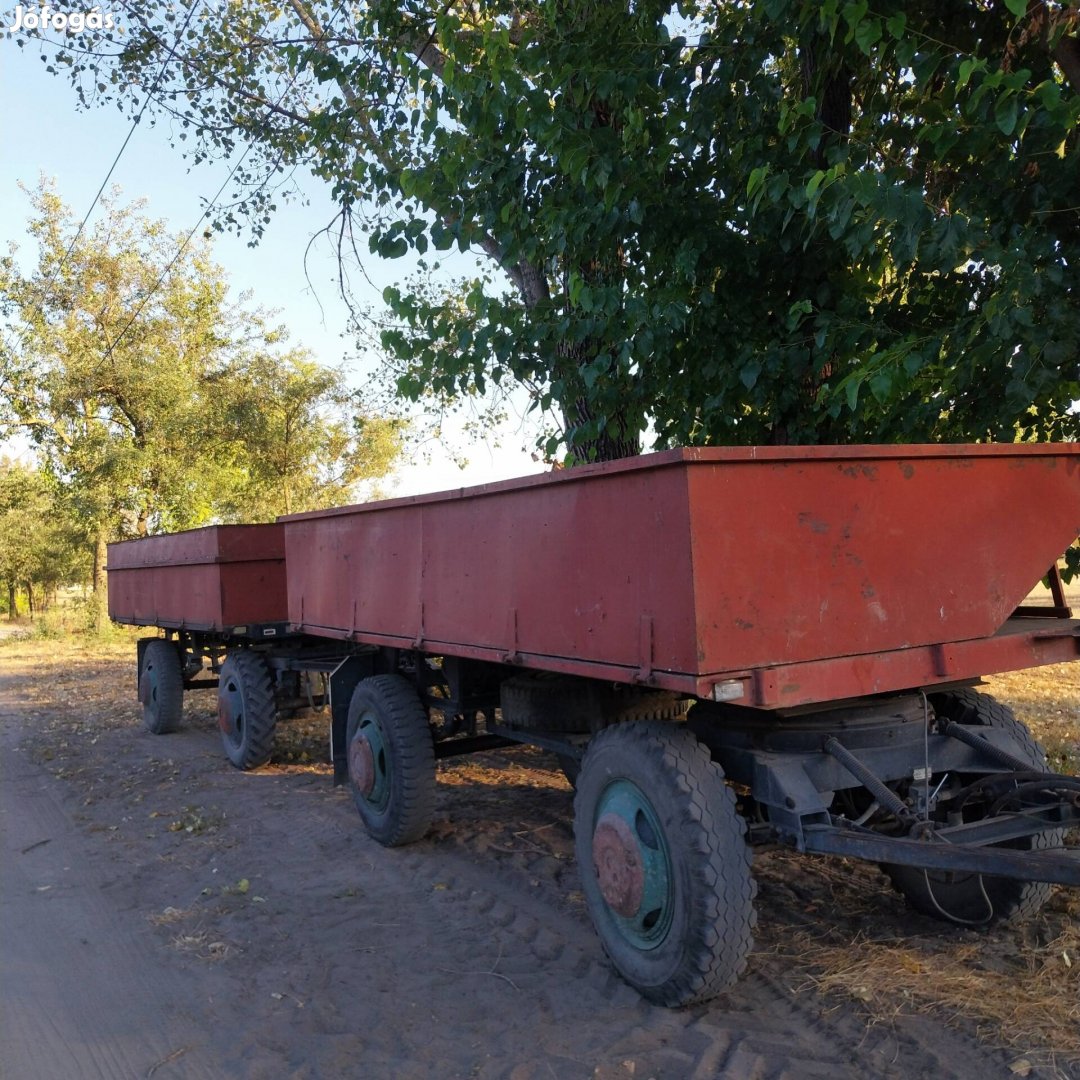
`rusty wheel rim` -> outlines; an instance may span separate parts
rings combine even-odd
[[[158,677],[156,669],[151,665],[146,665],[139,686],[139,698],[143,706],[144,718],[151,718],[156,717],[158,710]]]
[[[234,678],[229,678],[219,694],[218,709],[218,721],[219,729],[232,745],[238,746],[242,743],[244,730],[244,703],[242,691],[238,681]]]
[[[391,760],[384,733],[374,712],[369,711],[362,714],[348,752],[350,779],[356,793],[376,810],[384,810],[388,802],[391,784]]]
[[[671,926],[673,913],[673,871],[669,852],[657,814],[647,797],[633,782],[623,778],[608,784],[598,803],[592,839],[592,855],[599,888],[611,921],[622,936],[635,947],[644,950],[655,948],[664,940]]]

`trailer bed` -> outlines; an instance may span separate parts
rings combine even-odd
[[[284,532],[282,524],[214,526],[111,544],[108,553],[110,618],[119,623],[243,635],[253,630],[283,629],[287,616]]]
[[[700,696],[776,708],[969,678],[985,673],[1075,658],[1080,654],[1080,622],[1063,618],[1044,624],[1009,616],[1080,531],[1080,446],[1060,445],[902,446],[685,449],[476,488],[285,517],[284,522],[290,622],[298,632],[652,685]]]
[[[751,956],[754,917],[749,845],[776,843],[797,851],[872,860],[921,913],[971,928],[1038,911],[1054,883],[1080,886],[1080,855],[1064,847],[1065,832],[1080,824],[1080,779],[1049,772],[1045,755],[1011,710],[970,686],[982,674],[1080,658],[1080,625],[1066,605],[1055,561],[1080,533],[1080,445],[686,449],[484,487],[294,516],[251,530],[212,529],[114,546],[110,556],[113,614],[167,631],[138,642],[138,684],[145,728],[155,736],[179,730],[185,689],[216,688],[222,745],[232,765],[247,771],[271,761],[276,723],[301,709],[328,706],[334,781],[347,784],[370,837],[390,848],[422,838],[437,811],[437,760],[522,742],[553,752],[573,785],[575,851],[585,904],[615,968],[649,1000],[666,1006],[704,1001],[735,981]],[[1020,605],[1049,567],[1053,607]]]

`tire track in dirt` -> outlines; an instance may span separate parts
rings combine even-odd
[[[759,957],[733,992],[705,1005],[679,1011],[660,1009],[645,1003],[613,973],[584,918],[560,918],[557,911],[524,882],[474,865],[466,854],[444,860],[458,869],[444,884],[438,904],[463,906],[490,922],[500,961],[496,971],[511,976],[540,968],[556,979],[557,990],[541,992],[542,1013],[557,1023],[580,1021],[582,1013],[599,1016],[615,1010],[633,1018],[633,1036],[609,1048],[634,1062],[634,1075],[717,1077],[912,1076],[916,1075],[967,1076],[1005,1074],[1006,1063],[1001,1055],[984,1050],[962,1035],[941,1031],[936,1024],[924,1032],[869,1028],[852,1008],[827,1007],[813,995],[796,995],[791,984]],[[656,1042],[672,1045],[657,1053]],[[415,872],[423,876],[424,868],[418,861]]]
[[[982,1046],[932,1019],[898,1016],[891,1024],[869,1027],[857,1007],[801,992],[775,956],[755,954],[748,974],[729,995],[705,1005],[673,1012],[649,1006],[612,973],[576,896],[577,871],[565,854],[571,839],[569,792],[466,782],[444,772],[432,837],[406,849],[384,850],[366,836],[345,791],[332,789],[326,771],[267,770],[241,775],[223,763],[213,721],[189,717],[187,730],[160,740],[133,728],[106,730],[69,761],[63,800],[69,815],[81,817],[83,843],[96,860],[112,910],[143,928],[157,923],[155,961],[195,988],[185,1007],[204,1028],[203,1048],[221,1074],[256,1078],[373,1077],[586,1078],[778,1078],[930,1075],[961,1080],[1008,1075],[1009,1056]],[[163,1063],[156,1080],[201,1076],[193,1059]]]
[[[52,778],[17,751],[11,718],[0,710],[0,757],[3,763],[0,785],[0,823],[4,866],[0,916],[4,930],[3,970],[0,976],[0,1043],[3,1047],[2,1074],[13,1079],[144,1077],[171,1060],[185,1058],[182,1075],[193,1078],[221,1078],[212,1056],[203,1054],[200,1027],[185,1020],[185,1010],[198,996],[198,985],[162,961],[160,949],[145,923],[132,926],[116,908],[104,887],[99,859],[58,798]]]
[[[448,981],[458,999],[452,1008],[454,1039],[485,1046],[491,1062],[472,1062],[478,1076],[543,1076],[592,1076],[598,1064],[626,1075],[725,1077],[839,1076],[863,1073],[880,1076],[984,1076],[1004,1072],[1004,1058],[936,1025],[920,1033],[918,1024],[869,1031],[853,1007],[826,1008],[815,995],[797,995],[765,957],[755,962],[748,978],[727,999],[677,1013],[649,1006],[619,980],[607,964],[584,914],[566,899],[576,890],[576,869],[542,853],[516,860],[492,850],[489,833],[470,824],[436,823],[437,840],[390,852],[367,839],[344,792],[327,793],[324,776],[291,781],[292,796],[280,802],[289,823],[263,822],[256,843],[293,868],[298,880],[316,874],[323,907],[310,926],[313,941],[358,935],[354,950],[378,970],[376,985],[410,989],[412,981],[400,975],[389,979],[380,961],[389,954],[401,963],[402,933],[429,962],[427,975],[436,987]],[[353,889],[365,910],[332,915],[325,909]],[[328,1019],[341,1013],[333,1004],[320,1009],[324,1033],[348,1040],[352,1035]],[[363,983],[332,965],[321,986]],[[369,925],[368,910],[396,913],[389,925]],[[452,787],[443,801],[463,817],[468,811]],[[519,1061],[521,1039],[540,1051]],[[491,1015],[499,1016],[500,1038],[491,1040]],[[294,931],[279,925],[276,947]],[[390,871],[397,884],[371,884]]]

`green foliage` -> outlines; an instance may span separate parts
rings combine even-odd
[[[28,432],[48,470],[89,535],[110,538],[202,524],[210,516],[214,495],[225,479],[199,440],[212,393],[206,392],[231,328],[224,281],[202,245],[187,255],[155,286],[176,249],[162,223],[140,217],[138,206],[121,207],[109,202],[99,224],[80,238],[65,261],[64,255],[75,228],[70,214],[53,189],[45,185],[31,195],[33,214],[30,230],[38,245],[37,266],[27,275],[12,256],[0,262],[0,298],[13,320],[16,335],[6,342],[0,365],[9,403],[0,418],[8,429]]]
[[[74,221],[54,191],[47,184],[31,195],[34,213],[30,228],[39,248],[36,268],[26,274],[13,254],[0,259],[0,303],[16,328],[0,354],[0,433],[28,432],[41,462],[41,472],[4,474],[6,486],[21,485],[30,493],[11,498],[9,558],[53,565],[59,581],[68,580],[67,563],[38,551],[51,531],[28,527],[34,519],[60,520],[92,554],[98,625],[104,627],[104,560],[107,541],[227,520],[267,519],[292,510],[331,505],[356,495],[359,482],[387,474],[401,448],[401,424],[368,415],[342,385],[340,374],[317,365],[302,349],[284,350],[284,332],[267,324],[264,314],[228,302],[226,280],[203,242],[176,258],[179,240],[134,207],[107,201],[101,221],[72,244]],[[42,572],[12,569],[7,580],[45,582]]]
[[[301,350],[291,350],[280,357],[263,351],[240,357],[229,368],[215,445],[236,465],[234,486],[224,503],[227,516],[248,521],[271,520],[280,513],[302,512],[355,500],[360,482],[375,481],[391,471],[402,449],[407,427],[401,420],[370,415],[360,409],[356,396],[348,391],[339,372],[316,364]]]
[[[20,597],[25,597],[23,612],[44,608],[57,589],[86,578],[89,567],[85,549],[85,539],[55,483],[42,471],[0,457],[0,599],[7,607],[9,618],[17,617]]]
[[[658,444],[1077,438],[1080,318],[1074,271],[1080,260],[1080,48],[1077,10],[1062,3],[914,4],[789,0],[712,4],[554,2],[454,4],[385,0],[349,7],[325,0],[277,6],[246,0],[189,26],[155,91],[158,107],[175,114],[195,158],[231,152],[237,140],[250,142],[242,207],[258,233],[272,211],[282,169],[302,163],[328,183],[347,218],[362,209],[371,253],[392,260],[412,251],[428,264],[453,247],[491,256],[491,272],[448,292],[390,288],[385,343],[399,359],[401,391],[411,396],[481,393],[491,383],[525,384],[538,407],[556,409],[564,439],[578,458],[631,452],[650,420]],[[115,57],[58,54],[87,99],[155,86],[173,36],[171,5],[126,3],[130,32]],[[231,209],[218,226],[237,225]]]

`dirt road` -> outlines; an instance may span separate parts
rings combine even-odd
[[[555,1078],[990,1077],[1015,1075],[1019,1053],[997,1049],[933,1017],[905,1015],[874,1023],[854,1001],[823,996],[775,942],[829,918],[827,890],[759,860],[761,943],[746,978],[727,997],[705,1006],[672,1012],[646,1005],[611,973],[586,918],[572,859],[571,792],[542,754],[519,750],[442,768],[436,825],[428,840],[389,852],[366,838],[345,792],[332,788],[326,767],[303,760],[318,755],[318,743],[292,741],[265,770],[241,775],[224,763],[208,700],[188,706],[185,728],[157,739],[141,731],[132,702],[120,706],[113,687],[95,691],[94,670],[64,667],[45,691],[27,696],[27,684],[0,653],[0,812],[4,873],[0,880],[2,1075],[11,1078],[400,1078],[455,1077]],[[909,916],[882,890],[865,911],[868,924],[893,919],[899,934]],[[1063,1075],[1037,1063],[1029,1076]]]
[[[208,1003],[205,989],[196,973],[183,971],[164,954],[145,920],[130,918],[130,908],[114,899],[117,868],[107,853],[104,858],[74,824],[55,783],[18,748],[19,728],[8,713],[0,730],[0,826],[3,836],[3,884],[0,893],[0,923],[3,927],[3,978],[0,984],[0,1006],[3,1012],[2,1075],[13,1077],[141,1076],[181,1046],[201,1041],[200,1019],[192,1015],[191,1006],[200,1012]],[[185,1075],[207,1077],[223,1075],[211,1057],[204,1054],[188,1062]]]

